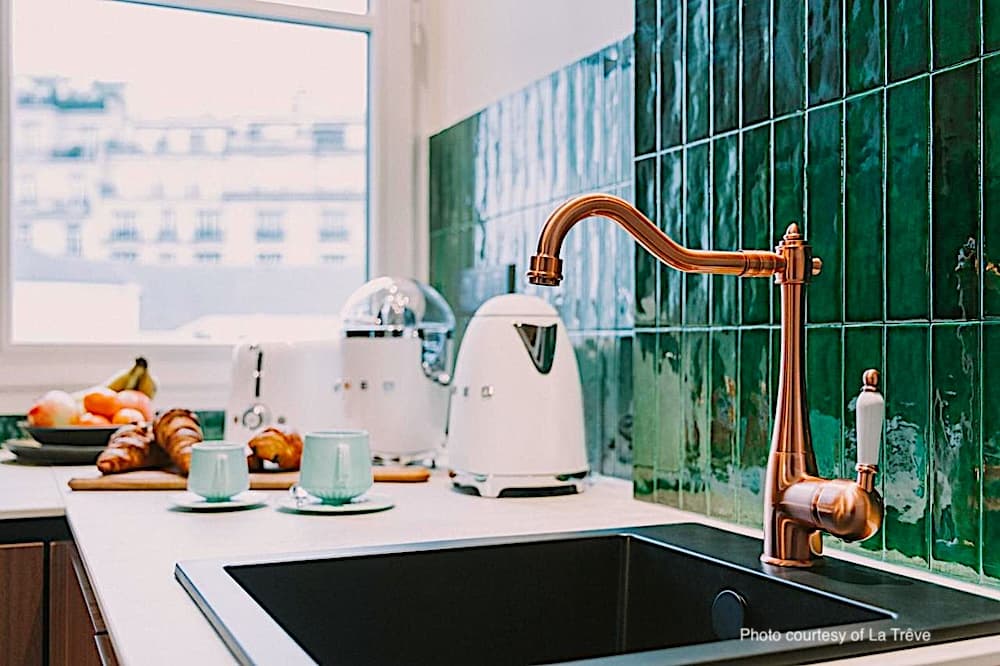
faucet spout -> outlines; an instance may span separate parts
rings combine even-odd
[[[726,251],[689,249],[674,241],[636,208],[621,198],[605,194],[587,194],[571,199],[563,204],[552,213],[542,229],[536,254],[532,257],[527,275],[529,282],[539,285],[556,286],[562,281],[561,246],[566,235],[577,222],[589,217],[602,217],[614,221],[633,237],[639,244],[661,261],[680,271],[695,273],[724,274],[747,277],[767,277],[784,270],[785,260],[782,255],[767,251]]]

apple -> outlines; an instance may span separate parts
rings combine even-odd
[[[56,427],[69,426],[80,411],[76,400],[65,391],[54,390],[47,393],[31,407],[27,415],[28,421],[32,426],[41,427]]]

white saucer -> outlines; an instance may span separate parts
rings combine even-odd
[[[383,511],[394,507],[394,501],[386,495],[366,494],[354,498],[350,501],[342,504],[327,504],[314,497],[299,497],[285,496],[279,500],[279,508],[285,511],[313,514],[356,514]]]
[[[193,492],[187,492],[172,494],[169,498],[173,506],[178,508],[195,511],[217,511],[241,509],[260,506],[266,503],[266,494],[256,491],[244,491],[224,501],[209,501]]]

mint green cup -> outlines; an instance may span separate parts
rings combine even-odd
[[[203,497],[210,502],[219,502],[226,501],[236,495],[249,489],[249,477],[247,459],[244,445],[226,441],[207,441],[196,444],[192,447],[191,462],[187,485],[189,491]]]
[[[368,432],[363,430],[332,430],[311,432],[305,435],[298,487],[327,504],[344,504],[367,491],[373,482]]]

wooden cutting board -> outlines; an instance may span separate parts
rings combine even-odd
[[[72,490],[186,490],[187,479],[179,474],[164,470],[138,470],[136,471],[92,477],[81,477],[71,479],[68,484]],[[395,466],[374,466],[373,470],[374,482],[426,482],[430,476],[430,471],[425,467]],[[287,489],[298,481],[299,474],[297,471],[250,473],[250,488],[257,490],[278,490]]]

